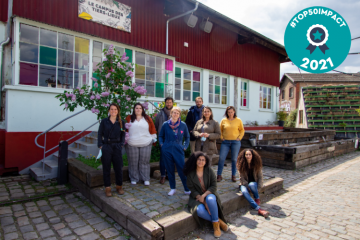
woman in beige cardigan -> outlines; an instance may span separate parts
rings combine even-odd
[[[193,130],[193,133],[196,138],[195,151],[200,151],[204,152],[208,156],[210,160],[210,164],[212,165],[212,156],[218,152],[216,144],[216,140],[219,139],[221,135],[219,123],[213,119],[212,111],[210,107],[204,107],[203,109],[202,118],[196,124]]]

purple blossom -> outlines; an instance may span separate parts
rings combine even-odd
[[[96,99],[95,98],[95,96],[93,95],[89,98],[92,100]]]
[[[136,82],[132,83],[132,87],[136,87],[136,83],[134,83]]]
[[[74,94],[72,97],[72,101],[76,101],[76,96]]]
[[[80,90],[80,87],[75,88],[79,90]]]
[[[105,92],[101,93],[101,95],[102,97],[106,97],[110,95],[110,93],[108,92]]]
[[[92,114],[93,113],[97,112],[96,111],[94,107],[91,109]]]
[[[131,98],[127,96],[126,99],[127,101],[131,101]]]
[[[126,85],[123,85],[123,89],[124,91],[129,89],[130,88]]]
[[[65,93],[66,97],[69,97],[70,96],[67,92]]]
[[[126,56],[126,52],[124,52],[121,58],[121,61],[124,62],[128,60],[130,58]]]
[[[95,112],[97,113],[101,112],[97,109],[95,109]]]
[[[112,72],[115,72],[115,69],[111,69]]]
[[[109,78],[111,75],[110,71],[106,76],[106,78]]]
[[[94,86],[96,89],[98,87],[98,83],[95,83]]]
[[[103,60],[103,61],[107,61],[108,59],[105,57]]]
[[[102,98],[101,97],[98,93],[96,96],[96,100],[97,98],[98,100]]]
[[[134,77],[134,73],[132,71],[128,71],[127,73],[126,71],[126,75],[132,77]]]
[[[132,124],[130,123],[125,123],[125,128],[128,129],[130,128]]]
[[[119,68],[121,67],[119,66],[122,66],[119,61],[117,64],[118,69]]]
[[[68,103],[65,103],[65,109],[69,108],[68,107]]]
[[[125,108],[128,109],[130,107],[126,106]]]
[[[120,103],[121,102],[120,99],[117,99],[117,102]]]
[[[96,82],[98,81],[99,80],[93,77],[91,79],[95,82]]]
[[[85,90],[84,92],[84,89],[81,89],[80,91],[80,95],[84,94]]]
[[[109,104],[104,105],[107,107],[108,107],[111,105]]]

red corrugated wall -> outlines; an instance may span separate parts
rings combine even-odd
[[[184,22],[182,17],[169,23],[169,55],[176,56],[176,61],[195,66],[241,77],[276,86],[279,86],[280,64],[278,60],[278,54],[266,48],[259,45],[246,44],[242,45],[237,44],[237,34],[223,28],[215,24],[210,34],[204,32],[199,29],[200,18],[198,24],[193,28],[188,27]],[[164,16],[163,12],[164,6],[162,0],[121,0],[120,2],[132,7],[132,28],[131,33],[129,33],[88,21],[78,18],[78,0],[14,0],[14,4],[13,13],[18,16],[64,28],[135,46],[157,52],[165,53],[166,31],[166,21],[168,17]],[[7,0],[1,0],[1,9],[6,8],[6,4]],[[189,48],[184,47],[184,42],[189,42]]]

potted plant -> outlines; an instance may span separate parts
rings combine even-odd
[[[282,127],[284,126],[284,123],[286,119],[288,114],[286,114],[288,113],[283,110],[285,109],[282,109],[282,110],[276,113],[278,122],[278,125]]]

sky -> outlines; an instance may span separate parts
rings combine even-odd
[[[284,45],[284,35],[286,27],[289,22],[296,13],[303,9],[314,6],[321,6],[330,8],[339,13],[346,21],[350,29],[352,38],[360,37],[360,0],[278,0],[274,1],[264,0],[198,0],[198,1],[217,11],[242,24],[275,41]],[[360,55],[349,55],[341,65],[336,70],[348,73],[360,72]],[[299,73],[298,68],[290,62],[288,63],[282,63],[280,69],[280,80],[284,73]],[[360,39],[352,41],[350,52],[360,52]],[[301,70],[302,74],[305,71]]]

